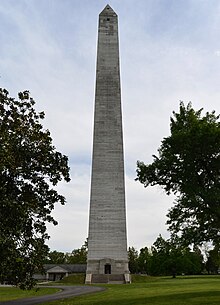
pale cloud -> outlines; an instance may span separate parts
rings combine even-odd
[[[220,21],[219,17],[220,7],[219,1],[196,1],[190,0],[170,1],[156,0],[143,1],[128,0],[124,1],[115,0],[108,3],[115,9],[119,17],[122,94],[126,175],[127,220],[128,228],[128,244],[138,248],[151,245],[159,234],[168,236],[165,224],[167,211],[172,205],[173,197],[168,197],[158,188],[144,188],[135,180],[136,160],[142,160],[148,163],[152,162],[152,154],[156,154],[162,138],[169,135],[169,120],[173,110],[178,111],[179,100],[191,101],[196,109],[204,107],[206,112],[214,109],[219,113],[219,90],[220,68],[219,52],[220,48],[219,35]],[[60,224],[54,228],[49,226],[50,239],[49,244],[52,250],[69,251],[82,245],[87,236],[90,186],[95,78],[97,32],[98,15],[107,3],[103,0],[65,0],[61,1],[57,0],[0,0],[0,25],[2,30],[0,34],[0,85],[7,88],[14,96],[18,91],[29,89],[37,102],[36,107],[46,113],[45,127],[50,129],[56,148],[69,156],[72,180],[70,184],[62,183],[58,188],[67,199],[67,206],[57,206],[53,214]]]

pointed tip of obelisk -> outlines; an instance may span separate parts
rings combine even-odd
[[[100,14],[101,15],[106,15],[110,16],[111,15],[115,15],[113,16],[117,15],[114,10],[113,10],[109,4],[107,4]]]

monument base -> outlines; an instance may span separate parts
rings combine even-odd
[[[88,260],[87,265],[86,277],[85,284],[100,283],[130,283],[131,281],[130,275],[128,267],[128,262],[123,260],[115,260],[107,258],[99,260]]]

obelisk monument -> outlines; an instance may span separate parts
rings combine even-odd
[[[115,282],[130,282],[128,266],[127,247],[126,219],[125,196],[124,169],[123,137],[122,124],[121,98],[120,77],[119,52],[118,29],[118,20],[117,15],[111,7],[107,5],[99,16],[96,79],[95,106],[92,168],[89,225],[88,250],[86,279],[86,283]]]

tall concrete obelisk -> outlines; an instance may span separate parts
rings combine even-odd
[[[95,106],[92,169],[90,207],[89,226],[88,249],[86,283],[117,281],[129,282],[130,278],[129,276],[127,250],[126,216],[125,201],[124,168],[123,141],[121,103],[120,74],[119,57],[118,24],[117,15],[108,4],[99,15],[98,42],[97,58],[96,81]]]

